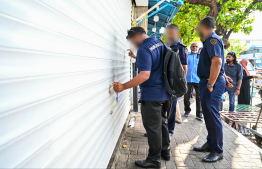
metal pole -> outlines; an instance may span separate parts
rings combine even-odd
[[[252,85],[251,98],[251,108],[252,106],[252,101],[253,99],[252,100],[253,96],[253,91],[254,87],[253,89],[254,81],[254,79],[252,79]]]
[[[254,129],[257,130],[257,126],[262,112],[262,105],[261,103],[261,108],[256,122]]]
[[[138,87],[136,86],[137,87],[133,87],[133,110],[136,112],[138,112]],[[133,79],[136,75],[137,77],[137,69],[135,63],[132,63],[133,73]]]
[[[162,0],[160,1],[152,7],[147,11],[137,18],[136,21],[138,21],[143,18],[143,17],[154,9],[166,0]]]
[[[136,24],[135,26],[139,25],[139,24],[147,19],[155,14],[156,14],[163,9],[169,5],[167,4],[163,6],[158,10],[157,10],[142,20],[137,23]]]

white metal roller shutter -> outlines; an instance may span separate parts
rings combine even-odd
[[[131,0],[62,0],[0,0],[0,7],[0,144],[0,168],[63,168],[67,167],[80,168],[105,168],[109,161],[126,118],[130,109],[129,91],[124,91],[121,100],[117,102],[115,93],[109,90],[109,85],[114,81],[124,82],[130,80],[130,58],[124,54],[128,46],[125,36],[131,24]]]

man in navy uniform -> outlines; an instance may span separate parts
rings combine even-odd
[[[223,138],[222,123],[221,118],[219,112],[221,97],[225,90],[226,85],[226,81],[224,75],[224,47],[222,39],[214,32],[215,21],[212,17],[208,16],[200,21],[198,29],[200,38],[203,42],[203,47],[201,51],[199,61],[197,73],[200,79],[199,85],[200,93],[200,98],[206,126],[208,132],[207,141],[202,147],[195,147],[193,151],[206,152],[212,152],[203,159],[204,162],[215,162],[219,160],[223,159]]]
[[[170,105],[170,100],[171,96],[167,92],[164,82],[163,73],[163,68],[165,52],[165,48],[162,42],[155,37],[148,37],[145,31],[142,27],[132,27],[128,32],[127,39],[134,45],[138,48],[137,56],[131,51],[130,57],[136,58],[136,65],[138,69],[139,74],[131,80],[123,84],[116,82],[113,83],[115,92],[120,92],[127,89],[140,85],[141,93],[140,99],[141,103],[141,111],[143,124],[146,130],[148,138],[149,152],[147,159],[142,161],[137,161],[134,163],[138,166],[145,168],[161,168],[161,155],[164,160],[170,160],[170,144],[168,128],[167,123],[167,110]]]
[[[179,29],[178,25],[174,24],[170,24],[166,29],[167,42],[170,47],[174,50],[174,49],[178,49],[179,51],[180,60],[183,68],[185,72],[186,75],[187,73],[187,59],[188,51],[187,47],[179,42],[180,35],[179,33]],[[169,112],[168,125],[169,132],[170,138],[171,139],[174,132],[176,115],[176,106],[178,99],[179,98],[175,98],[172,104],[171,109]]]

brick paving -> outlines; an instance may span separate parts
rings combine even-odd
[[[206,142],[206,135],[207,133],[204,122],[196,119],[193,113],[188,117],[183,117],[183,124],[176,124],[175,132],[171,141],[171,150],[172,156],[170,161],[161,161],[162,165],[162,169],[187,168],[203,169],[220,168],[262,168],[261,156],[262,150],[242,135],[231,128],[225,123],[223,123],[224,139],[224,159],[215,163],[204,163],[200,160],[209,153],[202,153],[193,151],[193,146],[200,146]],[[119,169],[134,169],[139,168],[134,165],[134,161],[139,159],[141,160],[146,158],[148,151],[147,137],[144,137],[145,130],[142,123],[140,112],[131,112],[130,118],[135,117],[135,126],[132,128],[127,128],[121,140],[121,145],[117,149],[117,155],[114,161],[112,168]],[[194,104],[192,104],[193,109],[194,111]],[[183,109],[182,105],[179,109]],[[183,111],[181,111],[182,115]]]

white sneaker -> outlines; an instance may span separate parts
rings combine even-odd
[[[173,134],[169,133],[169,135],[170,141],[171,141]]]

